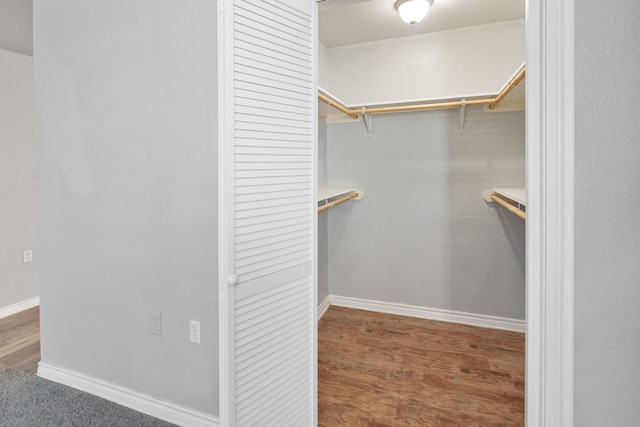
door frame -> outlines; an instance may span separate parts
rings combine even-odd
[[[574,318],[574,243],[575,169],[574,165],[575,113],[574,59],[575,55],[575,11],[574,0],[527,0],[526,35],[527,67],[526,91],[527,189],[526,262],[527,299],[526,362],[526,426],[567,427],[573,426]]]
[[[526,426],[531,427],[573,426],[574,318],[574,241],[575,171],[574,136],[575,110],[574,63],[575,13],[574,0],[527,0],[526,35],[527,67],[526,92],[527,185],[528,215],[526,227],[527,298],[526,369]],[[226,389],[229,385],[222,374],[220,380],[220,407],[221,415],[228,403]],[[227,343],[225,325],[220,324],[220,351]],[[224,156],[220,156],[219,166],[224,168]],[[222,15],[220,10],[218,25],[222,24]],[[226,229],[221,222],[221,232]]]

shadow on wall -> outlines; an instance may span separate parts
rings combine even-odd
[[[498,214],[499,218],[505,232],[507,240],[514,256],[513,262],[519,266],[520,271],[523,276],[526,274],[526,225],[525,221],[504,209],[499,209]]]
[[[524,221],[500,208],[486,203],[482,197],[482,192],[493,187],[523,187],[525,178],[525,133],[523,112],[495,113],[486,113],[480,108],[469,109],[464,125],[464,133],[460,129],[459,114],[449,115],[448,152],[449,174],[447,178],[449,187],[450,225],[451,251],[449,255],[452,268],[450,300],[452,305],[461,307],[461,311],[521,319],[525,318],[525,258]]]

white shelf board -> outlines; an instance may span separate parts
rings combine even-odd
[[[526,206],[526,188],[493,188],[492,191],[523,206]]]
[[[318,191],[318,195],[317,197],[319,202],[325,201],[329,199],[347,194],[358,190],[354,188],[319,188]]]

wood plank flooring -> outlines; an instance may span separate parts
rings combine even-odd
[[[336,307],[330,307],[319,323],[318,366],[319,427],[346,426],[440,426],[444,427],[503,426],[524,426],[524,335],[516,333]],[[40,359],[39,308],[36,307],[0,320],[0,363],[34,374]]]
[[[319,426],[440,426],[444,427],[501,426],[524,426],[524,371],[525,357],[524,334],[344,308],[332,306],[319,322],[318,365],[318,384]]]
[[[0,319],[0,363],[30,373],[35,374],[37,369],[37,365],[40,360],[40,338],[39,307],[35,307],[10,316]]]

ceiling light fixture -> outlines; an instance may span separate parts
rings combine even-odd
[[[403,21],[409,24],[413,27],[424,18],[427,14],[431,5],[433,4],[433,0],[397,0],[394,6]]]

